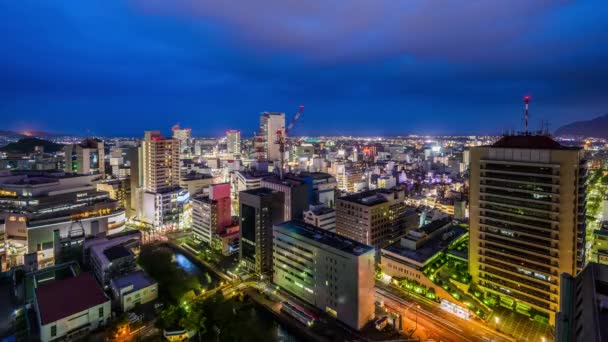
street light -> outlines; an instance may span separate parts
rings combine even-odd
[[[416,307],[415,325],[415,327],[414,331],[418,330],[417,329],[417,322],[418,312],[420,308],[420,305],[417,304]]]

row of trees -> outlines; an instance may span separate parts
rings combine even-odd
[[[169,305],[159,312],[159,325],[164,329],[179,327],[191,331],[198,332],[199,340],[210,340],[215,337],[222,341],[267,341],[273,339],[253,318],[253,304],[245,296],[241,296],[236,299],[225,299],[220,290],[208,299],[195,299],[188,301],[184,301],[179,305]]]

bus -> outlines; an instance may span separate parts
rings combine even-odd
[[[281,312],[286,313],[309,327],[313,325],[316,319],[314,315],[306,311],[300,307],[294,304],[285,301],[282,302]]]

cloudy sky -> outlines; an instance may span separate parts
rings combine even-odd
[[[317,134],[390,135],[416,133],[499,133],[506,129],[519,129],[522,124],[522,96],[531,94],[531,125],[536,128],[542,120],[548,120],[553,129],[565,123],[608,113],[608,5],[607,1],[515,0],[355,0],[343,1],[309,0],[206,1],[200,0],[122,0],[56,1],[0,1],[0,129],[38,129],[64,133],[141,136],[146,129],[168,130],[175,123],[192,128],[195,135],[221,135],[227,129],[241,129],[244,135],[252,135],[261,111],[284,111],[290,118],[301,103],[307,107],[293,135]]]

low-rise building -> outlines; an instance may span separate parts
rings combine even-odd
[[[273,253],[273,282],[308,303],[315,306],[355,329],[360,329],[374,317],[374,248],[356,241],[299,221],[288,221],[274,226],[273,231],[274,248]]]
[[[128,311],[140,304],[148,303],[157,299],[158,297],[158,284],[142,270],[138,270],[115,278],[111,282],[111,287],[114,299],[117,306],[121,311]]]
[[[398,241],[381,249],[380,253],[381,257],[380,264],[383,272],[387,275],[398,278],[405,278],[417,281],[421,284],[428,287],[434,287],[434,284],[423,272],[424,267],[435,259],[437,255],[447,249],[449,245],[466,234],[466,230],[460,227],[452,225],[451,220],[447,219],[442,219],[430,223],[424,226],[419,229],[410,231]]]
[[[309,210],[304,212],[304,219],[305,223],[313,225],[330,231],[335,232],[336,228],[336,214],[335,209],[327,207],[323,205],[310,205]]]
[[[42,285],[35,289],[35,308],[37,316],[40,334],[40,340],[44,342],[58,340],[74,340],[84,337],[91,331],[106,324],[111,314],[111,302],[97,283],[94,277],[89,273],[84,273],[78,276],[55,281]]]

